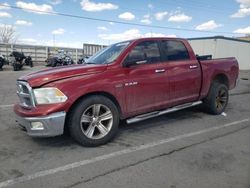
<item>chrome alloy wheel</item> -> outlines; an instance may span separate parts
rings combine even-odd
[[[113,123],[113,115],[110,109],[106,106],[102,104],[96,104],[89,106],[83,113],[81,117],[80,124],[81,129],[85,136],[91,139],[98,139],[102,138],[106,135],[108,134],[112,127]]]

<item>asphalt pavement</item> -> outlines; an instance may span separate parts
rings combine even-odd
[[[113,141],[105,145],[94,148],[83,147],[79,145],[66,135],[53,138],[31,138],[17,127],[12,109],[14,103],[19,102],[16,93],[16,79],[20,76],[46,67],[39,66],[32,68],[25,67],[23,71],[14,72],[7,66],[0,73],[0,187],[21,187],[25,188],[34,187],[91,187],[96,188],[124,187],[132,188],[145,187],[154,188],[158,187],[171,188],[217,187],[250,188],[250,71],[242,71],[240,75],[240,82],[236,89],[230,91],[229,104],[224,114],[215,116],[207,114],[199,107],[191,108],[133,124],[122,123],[117,136]]]

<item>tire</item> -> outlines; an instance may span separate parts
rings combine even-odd
[[[26,65],[30,66],[32,69],[33,65],[33,62],[30,56],[28,56],[27,60],[26,58],[27,64]]]
[[[55,58],[51,58],[53,59],[50,59],[50,63],[51,67],[56,67],[57,65],[57,60]]]
[[[228,87],[224,84],[216,82],[213,82],[210,88],[208,95],[204,100],[204,102],[205,110],[209,113],[215,115],[221,114],[225,109],[228,103],[229,95],[228,91]]]
[[[63,66],[63,62],[61,61],[57,61],[56,59],[55,66],[56,67]]]
[[[69,119],[68,123],[70,135],[79,143],[84,146],[91,147],[102,145],[112,140],[115,136],[118,131],[119,119],[119,113],[117,108],[115,104],[109,99],[103,96],[94,95],[87,98],[82,99],[74,108],[69,115]]]
[[[1,71],[4,64],[3,62],[0,62],[0,69]]]
[[[16,63],[13,64],[13,69],[14,71],[18,71],[18,68]]]

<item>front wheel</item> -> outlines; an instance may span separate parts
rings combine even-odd
[[[75,107],[70,114],[69,121],[69,128],[71,136],[79,143],[85,146],[96,146],[104,144],[108,142],[113,139],[116,134],[118,130],[119,120],[119,113],[117,108],[115,104],[109,99],[103,96],[91,96],[80,101]]]
[[[4,63],[0,61],[0,70],[2,70],[2,68],[4,64]]]
[[[218,115],[216,114],[221,114],[225,109],[228,103],[229,95],[228,91],[228,87],[226,85],[216,82],[212,83],[212,84],[207,97],[205,98],[204,103],[206,110],[211,114]]]

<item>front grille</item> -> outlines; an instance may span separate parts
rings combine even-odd
[[[21,106],[26,108],[30,108],[35,106],[34,99],[32,91],[32,89],[27,82],[22,81],[18,81],[17,84],[17,95],[19,96],[20,104]]]

